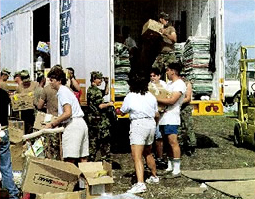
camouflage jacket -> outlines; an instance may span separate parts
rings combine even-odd
[[[104,94],[104,90],[99,89],[97,86],[90,86],[87,91],[87,102],[89,109],[89,113],[95,115],[101,115],[102,111],[99,107],[100,104],[104,103],[104,98],[103,100]]]

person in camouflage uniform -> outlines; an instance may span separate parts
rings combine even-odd
[[[104,103],[104,96],[108,94],[109,90],[108,85],[108,78],[104,78],[101,72],[97,71],[93,71],[91,74],[91,86],[88,88],[87,93],[88,115],[89,137],[90,161],[95,161],[97,151],[100,150],[101,154],[101,159],[107,161],[111,161],[110,138],[110,128],[111,126],[109,118],[107,116],[107,111],[106,111],[109,106],[113,106],[113,102]],[[103,78],[105,82],[105,89],[103,90],[97,88],[101,85]]]
[[[162,37],[160,45],[160,53],[156,58],[152,66],[154,68],[158,68],[160,69],[162,78],[164,78],[165,72],[165,68],[171,63],[175,62],[176,58],[174,50],[174,44],[177,40],[177,38],[176,31],[174,27],[168,24],[169,20],[169,16],[167,13],[163,12],[161,12],[159,16],[159,22],[163,24],[164,26],[165,27],[161,29]]]
[[[195,152],[195,148],[197,144],[197,142],[195,134],[193,127],[193,121],[192,114],[193,106],[191,105],[190,104],[192,93],[192,85],[190,81],[183,77],[184,78],[182,78],[185,83],[187,87],[187,89],[183,103],[181,107],[181,127],[180,127],[182,143],[184,148],[187,155],[191,155]]]

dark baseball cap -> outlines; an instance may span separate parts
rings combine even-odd
[[[166,20],[169,20],[170,18],[169,14],[168,14],[164,12],[160,12],[159,17],[160,18],[162,18]]]

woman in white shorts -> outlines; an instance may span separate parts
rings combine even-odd
[[[154,136],[156,127],[155,117],[158,113],[157,100],[148,90],[149,77],[148,79],[145,74],[143,75],[135,74],[130,77],[129,85],[130,87],[130,93],[128,93],[124,100],[123,104],[121,108],[122,115],[129,113],[131,122],[130,127],[130,141],[132,157],[134,161],[135,170],[136,170],[137,181],[127,193],[141,193],[146,191],[146,186],[144,182],[144,167],[142,157],[143,155],[148,166],[151,170],[152,176],[145,181],[148,183],[159,183],[159,179],[156,174],[156,167],[155,160],[151,152],[152,144],[154,140]]]
[[[58,118],[52,122],[46,125],[46,128],[53,128],[62,123],[65,129],[62,135],[62,143],[63,155],[64,161],[75,163],[87,161],[87,157],[89,154],[88,129],[87,125],[83,118],[84,114],[77,99],[74,94],[70,90],[70,89],[65,86],[66,82],[65,74],[61,68],[54,66],[47,75],[50,79],[50,84],[53,89],[57,90],[58,104]]]

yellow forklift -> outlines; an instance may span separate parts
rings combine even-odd
[[[239,62],[240,66],[240,82],[241,90],[240,97],[238,103],[238,117],[236,120],[234,130],[234,142],[235,146],[239,147],[247,145],[255,146],[255,83],[249,85],[249,80],[254,79],[255,77],[255,59],[248,59],[248,50],[255,52],[255,46],[241,46],[241,54]]]

